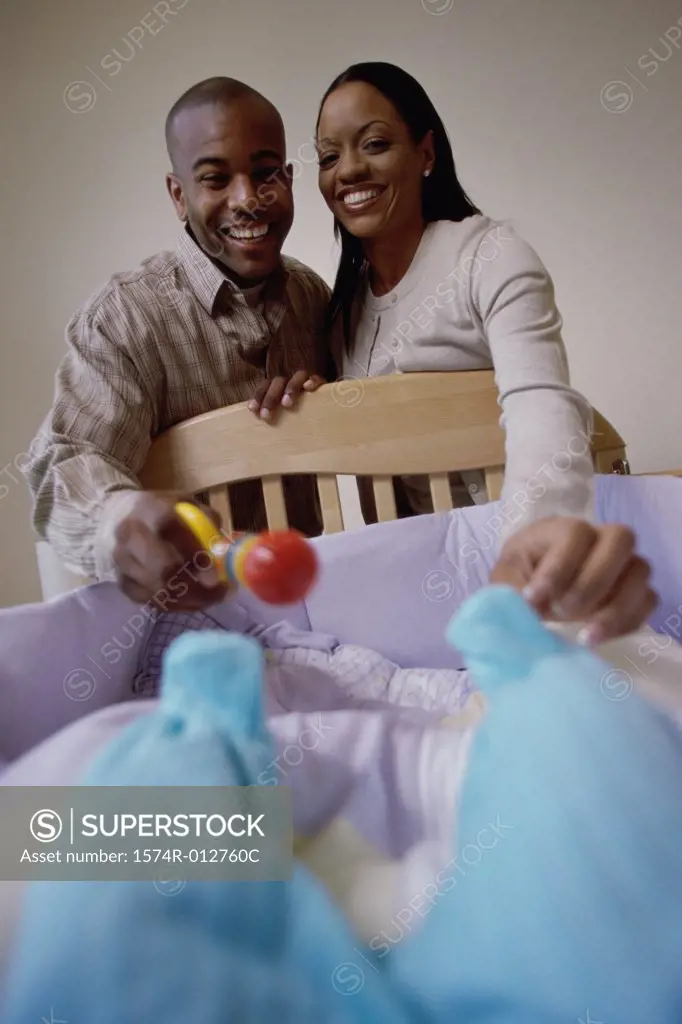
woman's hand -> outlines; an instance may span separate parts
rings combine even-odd
[[[490,583],[507,584],[521,591],[541,616],[561,621],[584,621],[585,629],[580,636],[581,642],[592,645],[632,632],[647,621],[659,600],[649,585],[650,565],[635,553],[635,537],[630,529],[617,525],[593,526],[580,519],[564,517],[540,519],[510,538],[504,546],[490,579]]]
[[[292,408],[302,391],[313,392],[326,382],[321,376],[302,370],[296,373],[289,379],[283,376],[261,382],[256,389],[254,396],[249,403],[249,409],[262,419],[273,421],[274,413],[278,406]]]

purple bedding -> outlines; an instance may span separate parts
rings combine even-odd
[[[209,616],[169,615],[155,624],[110,583],[87,587],[46,604],[27,605],[0,611],[0,764],[8,764],[48,737],[83,716],[150,692],[158,675],[159,657],[169,637],[188,628],[223,628],[253,633],[271,647],[317,646],[330,651],[338,644],[357,645],[379,653],[401,668],[463,668],[444,638],[444,628],[465,597],[484,586],[494,558],[495,525],[500,523],[499,502],[441,514],[383,524],[320,538],[316,542],[322,565],[321,581],[306,601],[283,609],[266,606],[246,594],[212,609]],[[653,563],[653,583],[662,600],[651,621],[653,629],[682,637],[682,550],[679,544],[679,522],[682,515],[682,478],[601,476],[597,478],[597,514],[600,521],[625,523],[636,531],[639,549]]]

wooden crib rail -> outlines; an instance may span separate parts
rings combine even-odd
[[[489,500],[495,500],[501,493],[505,455],[505,434],[499,423],[500,409],[493,371],[452,373],[421,373],[385,376],[378,379],[345,380],[326,385],[313,395],[303,395],[296,410],[281,410],[274,425],[257,419],[244,404],[219,409],[172,427],[154,441],[140,479],[146,488],[207,494],[228,528],[231,523],[227,484],[245,480],[261,479],[269,527],[279,528],[287,524],[281,477],[296,474],[316,475],[325,532],[337,532],[345,528],[336,478],[340,475],[371,477],[379,521],[397,517],[391,478],[411,474],[428,475],[434,509],[442,512],[452,507],[447,473],[483,469]],[[616,459],[625,459],[624,441],[604,418],[595,413],[595,430],[592,446],[596,468],[601,472],[611,472]]]

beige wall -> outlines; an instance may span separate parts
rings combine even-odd
[[[402,65],[422,80],[449,127],[462,180],[477,203],[493,216],[510,218],[538,249],[555,278],[575,383],[625,435],[635,472],[682,466],[680,275],[682,268],[682,136],[682,8],[677,0],[514,0],[349,0],[337,5],[289,0],[237,3],[232,0],[172,0],[155,8],[152,0],[24,0],[3,6],[2,22],[4,90],[2,228],[2,366],[0,406],[0,497],[0,605],[39,598],[26,488],[12,462],[26,448],[51,400],[54,371],[63,352],[63,328],[70,314],[114,271],[129,268],[148,253],[173,245],[178,229],[162,184],[166,165],[162,129],[165,112],[180,92],[200,78],[224,73],[249,81],[279,104],[288,128],[290,155],[302,161],[296,186],[297,216],[287,249],[332,279],[335,262],[330,219],[317,192],[310,140],[319,96],[334,74],[355,59],[386,59]],[[114,49],[129,56],[128,35],[134,58],[118,66]],[[666,57],[665,32],[673,54],[664,64],[648,51]]]

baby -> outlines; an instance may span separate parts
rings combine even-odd
[[[10,1023],[37,1017],[50,1000],[68,1019],[96,1020],[101,1006],[120,1012],[121,1021],[164,1018],[223,1019],[226,1005],[242,1021],[408,1021],[422,1006],[433,1024],[458,1019],[535,1022],[593,1019],[582,1007],[601,1007],[625,1024],[650,1018],[665,1024],[679,1021],[681,940],[679,900],[682,823],[678,781],[682,764],[682,738],[634,692],[627,701],[608,683],[615,671],[590,653],[551,636],[510,587],[494,587],[473,596],[447,628],[448,641],[461,650],[494,710],[476,729],[453,731],[380,711],[337,710],[328,714],[264,713],[258,645],[233,635],[183,636],[164,663],[162,701],[138,702],[134,728],[100,740],[99,760],[88,768],[87,785],[168,785],[212,787],[279,782],[257,777],[297,750],[290,786],[298,863],[289,886],[196,884],[191,872],[125,884],[37,885],[29,895],[11,981]],[[80,744],[70,742],[71,765]]]

